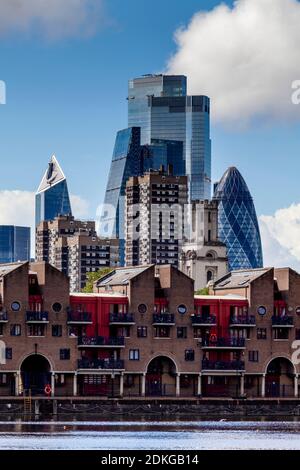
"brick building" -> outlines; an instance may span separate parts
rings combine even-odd
[[[65,275],[46,263],[19,263],[0,266],[0,331],[1,337],[0,396],[19,395],[30,389],[33,394],[44,394],[44,388],[48,383],[54,396],[78,396],[133,397],[139,396],[216,397],[298,397],[300,366],[292,358],[296,339],[300,339],[300,275],[290,269],[264,269],[232,272],[217,281],[209,296],[194,296],[194,281],[172,265],[155,265],[118,268],[96,282],[92,294],[74,293],[69,296],[69,282]]]

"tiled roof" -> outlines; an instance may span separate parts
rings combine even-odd
[[[18,268],[23,265],[27,263],[25,262],[19,262],[17,263],[12,263],[4,264],[0,264],[0,277],[4,277],[4,276]]]
[[[260,268],[262,269],[244,270],[233,271],[215,282],[214,289],[226,289],[239,288],[248,287],[253,281],[272,269],[273,268]]]
[[[131,280],[137,276],[151,267],[152,266],[140,266],[132,267],[118,268],[106,275],[96,282],[96,286],[98,287],[113,286],[128,285],[130,280]]]

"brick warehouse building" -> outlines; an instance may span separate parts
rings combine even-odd
[[[194,296],[194,281],[171,265],[118,268],[95,283],[93,294],[76,293],[69,295],[69,281],[65,275],[47,263],[17,263],[0,266],[0,342],[2,360],[0,366],[0,396],[22,395],[27,389],[36,395],[45,395],[45,386],[50,385],[52,396],[76,396],[132,397],[143,396],[212,397],[216,396],[233,397],[298,397],[298,378],[300,368],[291,362],[293,340],[300,338],[300,275],[290,269],[264,269],[232,272],[216,282],[210,296]]]

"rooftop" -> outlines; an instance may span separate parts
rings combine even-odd
[[[144,266],[138,266],[121,268],[117,268],[108,274],[101,278],[96,282],[96,286],[98,287],[113,286],[128,285],[131,280],[137,276],[151,267],[151,265],[146,265]]]
[[[260,268],[258,269],[233,271],[215,282],[214,289],[223,289],[240,288],[247,287],[256,279],[260,277],[273,268]]]

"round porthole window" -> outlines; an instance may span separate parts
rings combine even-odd
[[[19,311],[21,309],[21,305],[20,302],[16,301],[12,302],[11,306],[11,310],[15,312]]]
[[[259,306],[257,310],[258,314],[262,316],[264,316],[265,315],[267,311],[266,307],[262,306]]]
[[[62,307],[61,303],[57,302],[55,302],[52,306],[52,310],[56,313],[60,313],[62,311]]]
[[[187,307],[185,305],[181,304],[182,305],[179,305],[177,309],[179,314],[183,314],[182,315],[186,313],[187,311]]]
[[[142,314],[146,313],[147,311],[147,306],[144,304],[140,304],[138,307],[138,312]]]

